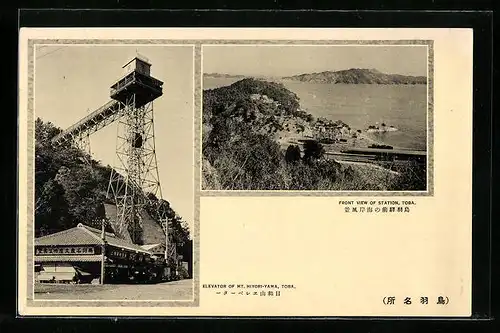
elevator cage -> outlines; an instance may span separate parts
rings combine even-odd
[[[111,86],[110,93],[110,97],[127,105],[133,104],[132,105],[137,108],[141,107],[159,97],[163,94],[163,82],[155,78],[150,75],[151,69],[150,71],[151,64],[139,57],[136,57],[123,66],[125,73],[123,77]]]

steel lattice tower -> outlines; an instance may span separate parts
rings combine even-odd
[[[124,116],[118,121],[118,128],[116,152],[119,164],[115,168],[111,175],[108,192],[114,197],[118,212],[119,226],[129,226],[129,232],[119,231],[125,237],[129,233],[132,241],[139,242],[139,237],[135,233],[141,222],[141,211],[146,208],[146,205],[152,203],[147,194],[152,194],[160,200],[162,197],[155,151],[153,107],[153,101],[139,107],[134,107],[134,96],[131,96],[124,108]]]
[[[114,199],[117,209],[117,221],[113,224],[113,228],[118,235],[135,243],[140,243],[142,237],[136,231],[140,229],[142,216],[145,210],[161,225],[165,233],[166,258],[176,259],[176,247],[170,234],[166,210],[158,206],[159,201],[153,199],[151,195],[163,200],[157,166],[155,146],[153,101],[163,94],[162,88],[163,82],[154,78],[150,74],[151,64],[145,59],[141,57],[136,57],[123,66],[125,72],[124,76],[111,86],[110,95],[112,100],[85,117],[52,139],[53,144],[73,143],[90,154],[89,135],[114,122],[118,122],[118,129],[116,151],[118,162],[111,173],[108,189],[108,195]]]
[[[135,244],[141,242],[141,236],[137,232],[141,226],[141,217],[146,205],[155,204],[150,198],[151,194],[160,200],[162,197],[156,158],[154,131],[153,101],[162,95],[162,82],[150,76],[150,64],[143,59],[136,57],[124,66],[126,70],[126,75],[111,87],[111,98],[121,103],[123,116],[119,119],[118,128],[116,152],[118,160],[118,165],[111,175],[108,192],[112,193],[116,203],[117,211],[117,225],[129,229],[117,231],[125,238],[129,234],[131,239]],[[155,216],[162,225],[164,217],[160,216]]]

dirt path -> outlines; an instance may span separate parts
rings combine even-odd
[[[177,281],[160,283],[156,284],[144,284],[90,285],[40,285],[35,287],[35,299],[54,300],[187,300],[193,298],[193,280],[189,279]]]

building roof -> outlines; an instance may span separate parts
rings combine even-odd
[[[101,240],[102,231],[79,223],[76,227],[35,239],[35,245],[57,246],[66,245],[104,245],[102,238]],[[136,244],[131,243],[125,240],[118,238],[115,234],[106,232],[105,235],[105,240],[107,244],[117,247],[147,254],[151,254],[152,253]]]
[[[149,60],[144,56],[137,54],[135,57],[130,60],[124,65],[123,64],[122,68],[125,68],[127,65],[136,60],[138,60],[150,66],[151,66],[151,64]]]
[[[157,247],[161,245],[160,243],[156,244],[146,244],[141,246],[143,249],[148,250],[148,251]]]
[[[105,241],[110,245],[130,250],[144,253],[151,254],[150,252],[142,248],[140,245],[134,244],[118,237],[114,234],[106,233]],[[100,240],[101,238],[101,230],[97,229],[87,226],[82,225],[87,231],[91,233]]]
[[[103,243],[100,237],[95,237],[95,235],[85,230],[85,228],[81,223],[76,227],[37,238],[35,238],[35,245],[102,245]]]

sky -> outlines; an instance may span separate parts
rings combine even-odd
[[[163,198],[171,203],[172,208],[186,221],[192,232],[194,223],[193,162],[194,150],[193,127],[194,107],[193,103],[194,87],[193,48],[189,46],[145,46],[75,45],[38,46],[35,52],[35,116],[65,129],[109,101],[110,86],[123,76],[122,66],[138,54],[147,57],[152,64],[151,75],[164,82],[163,95],[154,101],[155,138],[157,154],[157,161]],[[111,166],[117,166],[116,149],[117,124],[113,123],[93,134],[90,139],[93,158]]]
[[[289,76],[298,74],[341,70],[353,68],[373,68],[385,73],[421,76],[427,76],[427,46],[419,46],[397,45],[391,46],[385,45],[381,46],[375,45],[351,46],[334,45],[322,46],[305,46],[261,45],[257,46],[239,45],[212,45],[203,47],[203,73],[236,74],[254,76]]]

